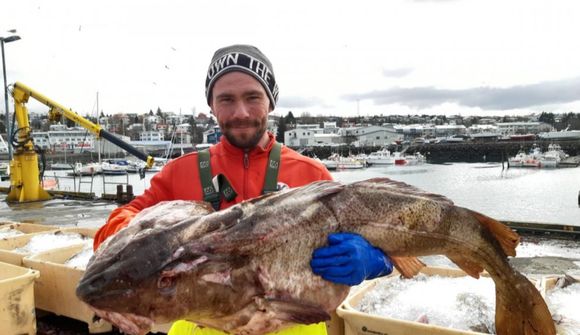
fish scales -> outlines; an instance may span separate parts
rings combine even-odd
[[[152,323],[186,319],[234,334],[263,334],[301,323],[307,324],[324,321],[348,294],[348,286],[330,283],[312,273],[309,264],[313,250],[326,244],[328,234],[335,232],[349,232],[358,233],[390,255],[396,268],[405,276],[411,277],[423,266],[415,256],[438,254],[446,255],[474,278],[485,268],[496,284],[496,334],[532,335],[555,334],[554,326],[544,301],[531,283],[508,265],[507,255],[514,254],[518,239],[516,234],[500,223],[475,212],[456,206],[443,196],[427,193],[405,184],[383,178],[343,185],[335,182],[324,181],[246,201],[222,211],[212,213],[208,206],[193,202],[169,202],[156,205],[108,240],[95,253],[77,289],[77,295],[100,315],[119,324],[125,332],[139,334],[146,332]]]

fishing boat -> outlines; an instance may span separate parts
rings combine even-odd
[[[508,159],[509,165],[511,167],[530,167],[537,168],[542,166],[541,160],[543,156],[540,147],[535,146],[527,153],[521,149],[515,156]]]
[[[405,165],[407,162],[404,156],[401,152],[396,152],[394,153],[393,154],[394,160],[394,164],[397,165]]]
[[[367,161],[370,165],[390,165],[394,164],[394,158],[389,150],[385,148],[382,149],[374,152],[372,152],[366,157]]]
[[[404,157],[406,161],[406,165],[417,165],[425,163],[426,160],[424,155],[423,155],[419,152],[417,152],[411,155],[405,155]]]
[[[361,169],[367,166],[364,161],[351,156],[347,157],[343,157],[336,153],[331,155],[328,159],[322,160],[323,164],[330,170],[335,169],[333,170],[354,169]]]
[[[570,156],[564,152],[558,144],[550,144],[547,151],[543,153],[540,159],[541,167],[550,168],[554,168],[559,166],[560,162]]]

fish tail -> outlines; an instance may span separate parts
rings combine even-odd
[[[509,295],[504,293],[510,291],[505,288],[503,290],[496,284],[496,331],[498,335],[509,335],[513,334],[522,335],[556,335],[556,329],[550,312],[545,302],[539,292],[529,280],[519,273],[515,273],[516,277],[516,287],[518,296],[514,299],[513,294]]]

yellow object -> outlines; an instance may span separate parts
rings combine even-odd
[[[195,324],[195,323],[183,320],[181,320],[174,323],[169,331],[168,335],[226,335],[228,334],[214,329],[200,327]],[[327,335],[326,325],[323,321],[321,323],[309,325],[299,325],[270,334],[275,335]]]
[[[100,125],[95,124],[79,115],[73,111],[46,97],[21,83],[16,82],[12,91],[15,107],[15,117],[19,127],[15,135],[18,144],[15,149],[13,158],[10,164],[10,190],[6,199],[9,202],[22,202],[48,200],[52,197],[41,187],[38,164],[38,157],[33,144],[27,109],[25,105],[31,97],[50,108],[49,115],[49,120],[54,121],[59,120],[63,116],[90,131],[98,138],[102,137],[146,162],[149,169],[153,164],[154,158],[147,155],[103,129]],[[8,139],[11,143],[11,133]]]
[[[27,334],[32,335],[36,334],[36,325],[34,295],[34,280],[39,277],[38,271],[33,270],[0,262],[0,334]]]
[[[19,128],[17,135],[18,142],[22,144],[15,149],[14,155],[10,165],[10,190],[6,199],[10,202],[21,202],[47,200],[52,197],[42,188],[40,182],[38,164],[38,157],[34,149],[33,143],[31,139],[31,132],[27,109],[24,104],[28,101],[29,94],[14,87],[13,96],[15,103],[15,115]]]
[[[41,275],[35,285],[35,307],[55,314],[64,316],[84,322],[87,326],[90,333],[100,333],[107,332],[112,330],[112,325],[103,319],[96,317],[95,312],[86,304],[80,301],[76,295],[76,287],[80,279],[84,273],[84,269],[74,267],[66,265],[66,261],[83,250],[87,246],[82,244],[78,244],[66,247],[52,249],[24,257],[22,261],[24,266],[38,271]],[[75,228],[75,230],[68,230],[68,232],[77,232],[86,237],[95,234],[86,228]]]

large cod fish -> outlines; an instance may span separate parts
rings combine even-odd
[[[241,203],[222,211],[213,212],[207,203],[179,201],[161,203],[142,212],[126,227],[103,243],[91,260],[77,288],[77,295],[101,316],[115,324],[126,333],[142,334],[148,331],[153,323],[163,323],[183,319],[233,334],[264,334],[297,324],[308,324],[328,320],[330,314],[347,296],[350,287],[329,282],[312,273],[309,263],[313,250],[326,244],[328,234],[334,232],[351,232],[359,234],[388,254],[399,272],[406,277],[412,277],[423,265],[415,256],[439,254],[445,255],[467,273],[476,278],[486,269],[496,284],[496,332],[500,335],[556,335],[550,312],[534,285],[509,265],[506,256],[514,256],[519,239],[517,234],[499,222],[470,210],[456,206],[443,196],[427,193],[405,184],[387,179],[371,179],[346,185],[329,181],[316,182],[303,187],[267,195]]]

